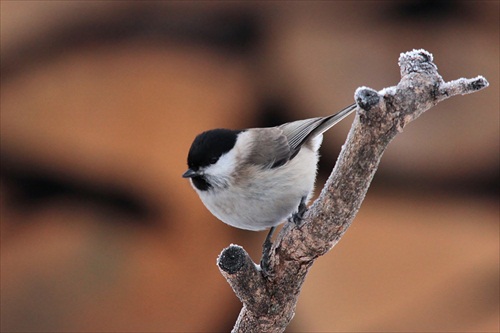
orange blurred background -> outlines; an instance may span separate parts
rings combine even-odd
[[[373,2],[297,2],[1,1],[1,179],[0,188],[1,248],[1,332],[175,332],[230,331],[242,306],[214,264],[218,253],[231,242],[243,245],[257,263],[266,232],[256,233],[230,228],[210,215],[181,174],[185,171],[187,151],[195,135],[206,129],[269,126],[296,119],[330,114],[353,102],[354,90],[361,85],[381,89],[399,82],[398,54],[420,47],[432,52],[444,80],[485,75],[491,87],[471,95],[454,97],[434,107],[406,129],[390,145],[359,214],[342,241],[313,266],[301,294],[290,332],[499,332],[499,57],[500,2],[425,0]],[[325,135],[317,188],[321,188],[332,167],[352,121],[352,115]]]

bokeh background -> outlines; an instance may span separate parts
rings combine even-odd
[[[196,133],[215,127],[238,128],[270,125],[301,118],[332,114],[352,102],[355,89],[361,85],[381,89],[399,81],[398,54],[420,47],[432,52],[444,80],[485,75],[491,86],[482,92],[448,99],[415,121],[389,146],[357,218],[340,243],[313,266],[303,289],[289,332],[497,332],[499,328],[499,37],[499,1],[409,1],[261,2],[1,1],[1,181],[0,185],[1,231],[1,331],[6,332],[177,332],[230,331],[241,306],[215,265],[216,256],[230,243],[242,244],[257,262],[260,258],[260,247],[266,233],[243,232],[222,224],[209,214],[181,174],[185,171],[187,151]],[[352,115],[325,135],[318,188],[329,174],[352,121]]]

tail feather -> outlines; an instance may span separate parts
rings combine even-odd
[[[356,110],[357,104],[352,104],[335,114],[327,117],[323,118],[322,124],[321,124],[315,129],[310,133],[306,139],[312,137],[322,134],[339,122]]]
[[[339,112],[333,115],[325,117],[320,117],[307,119],[284,124],[280,126],[288,140],[292,153],[296,154],[302,145],[308,140],[322,134],[347,116],[355,110],[357,106],[356,104],[352,104]]]

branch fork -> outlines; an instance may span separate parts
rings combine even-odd
[[[309,269],[317,257],[323,255],[336,245],[351,224],[364,198],[385,150],[394,137],[404,129],[407,125],[433,106],[446,99],[456,95],[473,93],[487,87],[489,83],[482,75],[472,79],[461,79],[445,82],[439,74],[431,53],[424,50],[415,50],[400,54],[399,61],[401,80],[396,86],[385,88],[380,91],[365,87],[361,87],[356,90],[354,98],[358,107],[354,121],[336,164],[319,197],[305,214],[303,223],[299,228],[292,223],[286,223],[279,234],[271,249],[270,268],[272,275],[265,278],[244,249],[237,245],[231,245],[222,251],[217,260],[219,269],[243,304],[242,308],[232,332],[283,332],[293,317],[298,296]]]

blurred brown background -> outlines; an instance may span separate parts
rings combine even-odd
[[[369,2],[171,2],[1,1],[1,331],[96,332],[191,332],[231,330],[241,305],[214,264],[218,253],[231,242],[243,245],[257,262],[265,233],[242,232],[225,225],[210,215],[182,175],[190,143],[197,133],[213,127],[239,128],[272,125],[289,120],[330,114],[353,102],[354,90],[361,85],[381,89],[399,81],[398,54],[419,47],[431,52],[445,80],[485,75],[491,87],[473,95],[455,97],[436,106],[398,136],[388,149],[366,199],[354,223],[339,245],[314,265],[301,294],[290,332],[494,332],[499,330],[499,11],[499,1],[409,1]],[[325,136],[317,188],[321,187],[333,165],[352,121],[352,115]]]

